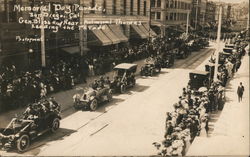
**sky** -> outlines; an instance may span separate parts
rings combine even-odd
[[[246,2],[250,0],[211,0],[214,1],[219,1],[229,3],[235,3]]]

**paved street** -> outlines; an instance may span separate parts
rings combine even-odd
[[[188,73],[194,68],[204,69],[204,61],[210,56],[213,51],[212,49],[204,49],[199,52],[193,52],[191,56],[184,60],[178,60],[173,68],[169,69],[164,69],[158,76],[150,77],[138,77],[136,87],[124,94],[120,95],[115,95],[113,101],[98,108],[97,112],[83,111],[76,111],[69,105],[72,105],[72,93],[67,92],[61,95],[62,100],[57,98],[64,106],[68,106],[68,109],[65,108],[63,115],[64,118],[61,122],[61,127],[57,134],[51,135],[51,134],[43,136],[32,144],[30,150],[22,155],[37,155],[41,156],[46,155],[127,155],[155,155],[157,152],[152,143],[163,139],[165,124],[165,115],[167,111],[172,111],[173,109],[172,104],[176,102],[181,91],[187,84],[189,78]],[[4,155],[21,155],[14,152],[7,153],[5,152],[0,152]]]
[[[238,72],[235,75],[228,84],[226,91],[226,103],[223,110],[224,111],[216,112],[210,115],[211,117],[209,124],[210,131],[209,132],[208,137],[196,137],[187,154],[191,156],[208,155],[243,155],[247,156],[250,154],[249,149],[250,148],[249,143],[249,56],[245,56],[242,61],[242,65]],[[237,88],[240,82],[242,82],[244,86],[245,90],[242,102],[238,103],[237,92]]]

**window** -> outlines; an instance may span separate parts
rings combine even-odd
[[[151,7],[155,7],[155,0],[150,0],[151,4]]]
[[[174,4],[173,0],[170,0],[169,4],[170,2],[170,8],[171,8],[175,7],[172,5]]]
[[[140,15],[140,4],[141,6],[140,0],[137,0],[137,15]]]
[[[175,0],[175,8],[177,8],[177,0]]]
[[[158,17],[156,17],[159,21],[161,18],[161,13],[159,12],[157,12],[156,16]]]
[[[133,10],[134,4],[134,0],[130,0],[130,15],[133,15]]]
[[[103,0],[103,9],[102,7],[103,11],[103,14],[106,14],[106,7],[107,3],[106,5],[106,0]]]
[[[170,20],[173,20],[173,13],[170,13]]]
[[[143,15],[146,16],[147,14],[147,9],[146,11],[147,7],[147,4],[145,0],[144,2],[144,6]]]
[[[155,19],[155,12],[151,12],[151,19]]]
[[[113,0],[112,3],[112,14],[115,15],[116,15],[116,0]]]
[[[90,7],[91,5],[91,8],[93,8],[95,7],[95,0],[92,0],[91,3]],[[90,13],[95,13],[95,11],[93,10],[91,10]]]
[[[13,9],[15,4],[17,4],[16,1],[17,0],[6,0],[4,1],[3,12],[5,16],[3,17],[3,21],[6,22],[16,22],[17,20],[17,12],[14,12]],[[2,3],[1,5],[3,5]]]
[[[166,8],[169,8],[169,0],[167,0],[166,3]]]
[[[124,3],[123,8],[123,14],[126,15],[127,4],[127,0],[123,0],[123,5]]]
[[[157,7],[161,7],[161,0],[157,0]]]
[[[166,20],[169,20],[169,17],[167,13],[166,18]]]

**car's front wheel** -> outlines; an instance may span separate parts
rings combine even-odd
[[[97,109],[98,105],[98,103],[96,99],[92,100],[92,102],[90,104],[90,109],[91,111],[95,111]]]
[[[60,122],[59,118],[55,118],[52,123],[51,130],[52,133],[54,133],[58,130],[60,126]]]
[[[120,91],[122,94],[125,93],[125,85],[123,83],[120,88]]]
[[[27,150],[30,144],[30,139],[28,135],[26,134],[22,134],[24,135],[21,135],[17,141],[17,149],[19,152],[23,152]]]

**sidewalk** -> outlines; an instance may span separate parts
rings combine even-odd
[[[249,56],[247,55],[242,58],[242,64],[239,70],[229,82],[226,88],[226,102],[222,111],[219,111],[210,115],[209,128],[208,137],[196,137],[194,141],[190,147],[186,155],[188,156],[225,155],[242,155],[249,156]],[[237,88],[240,82],[242,82],[244,86],[245,90],[243,97],[243,101],[239,103],[237,96]]]

